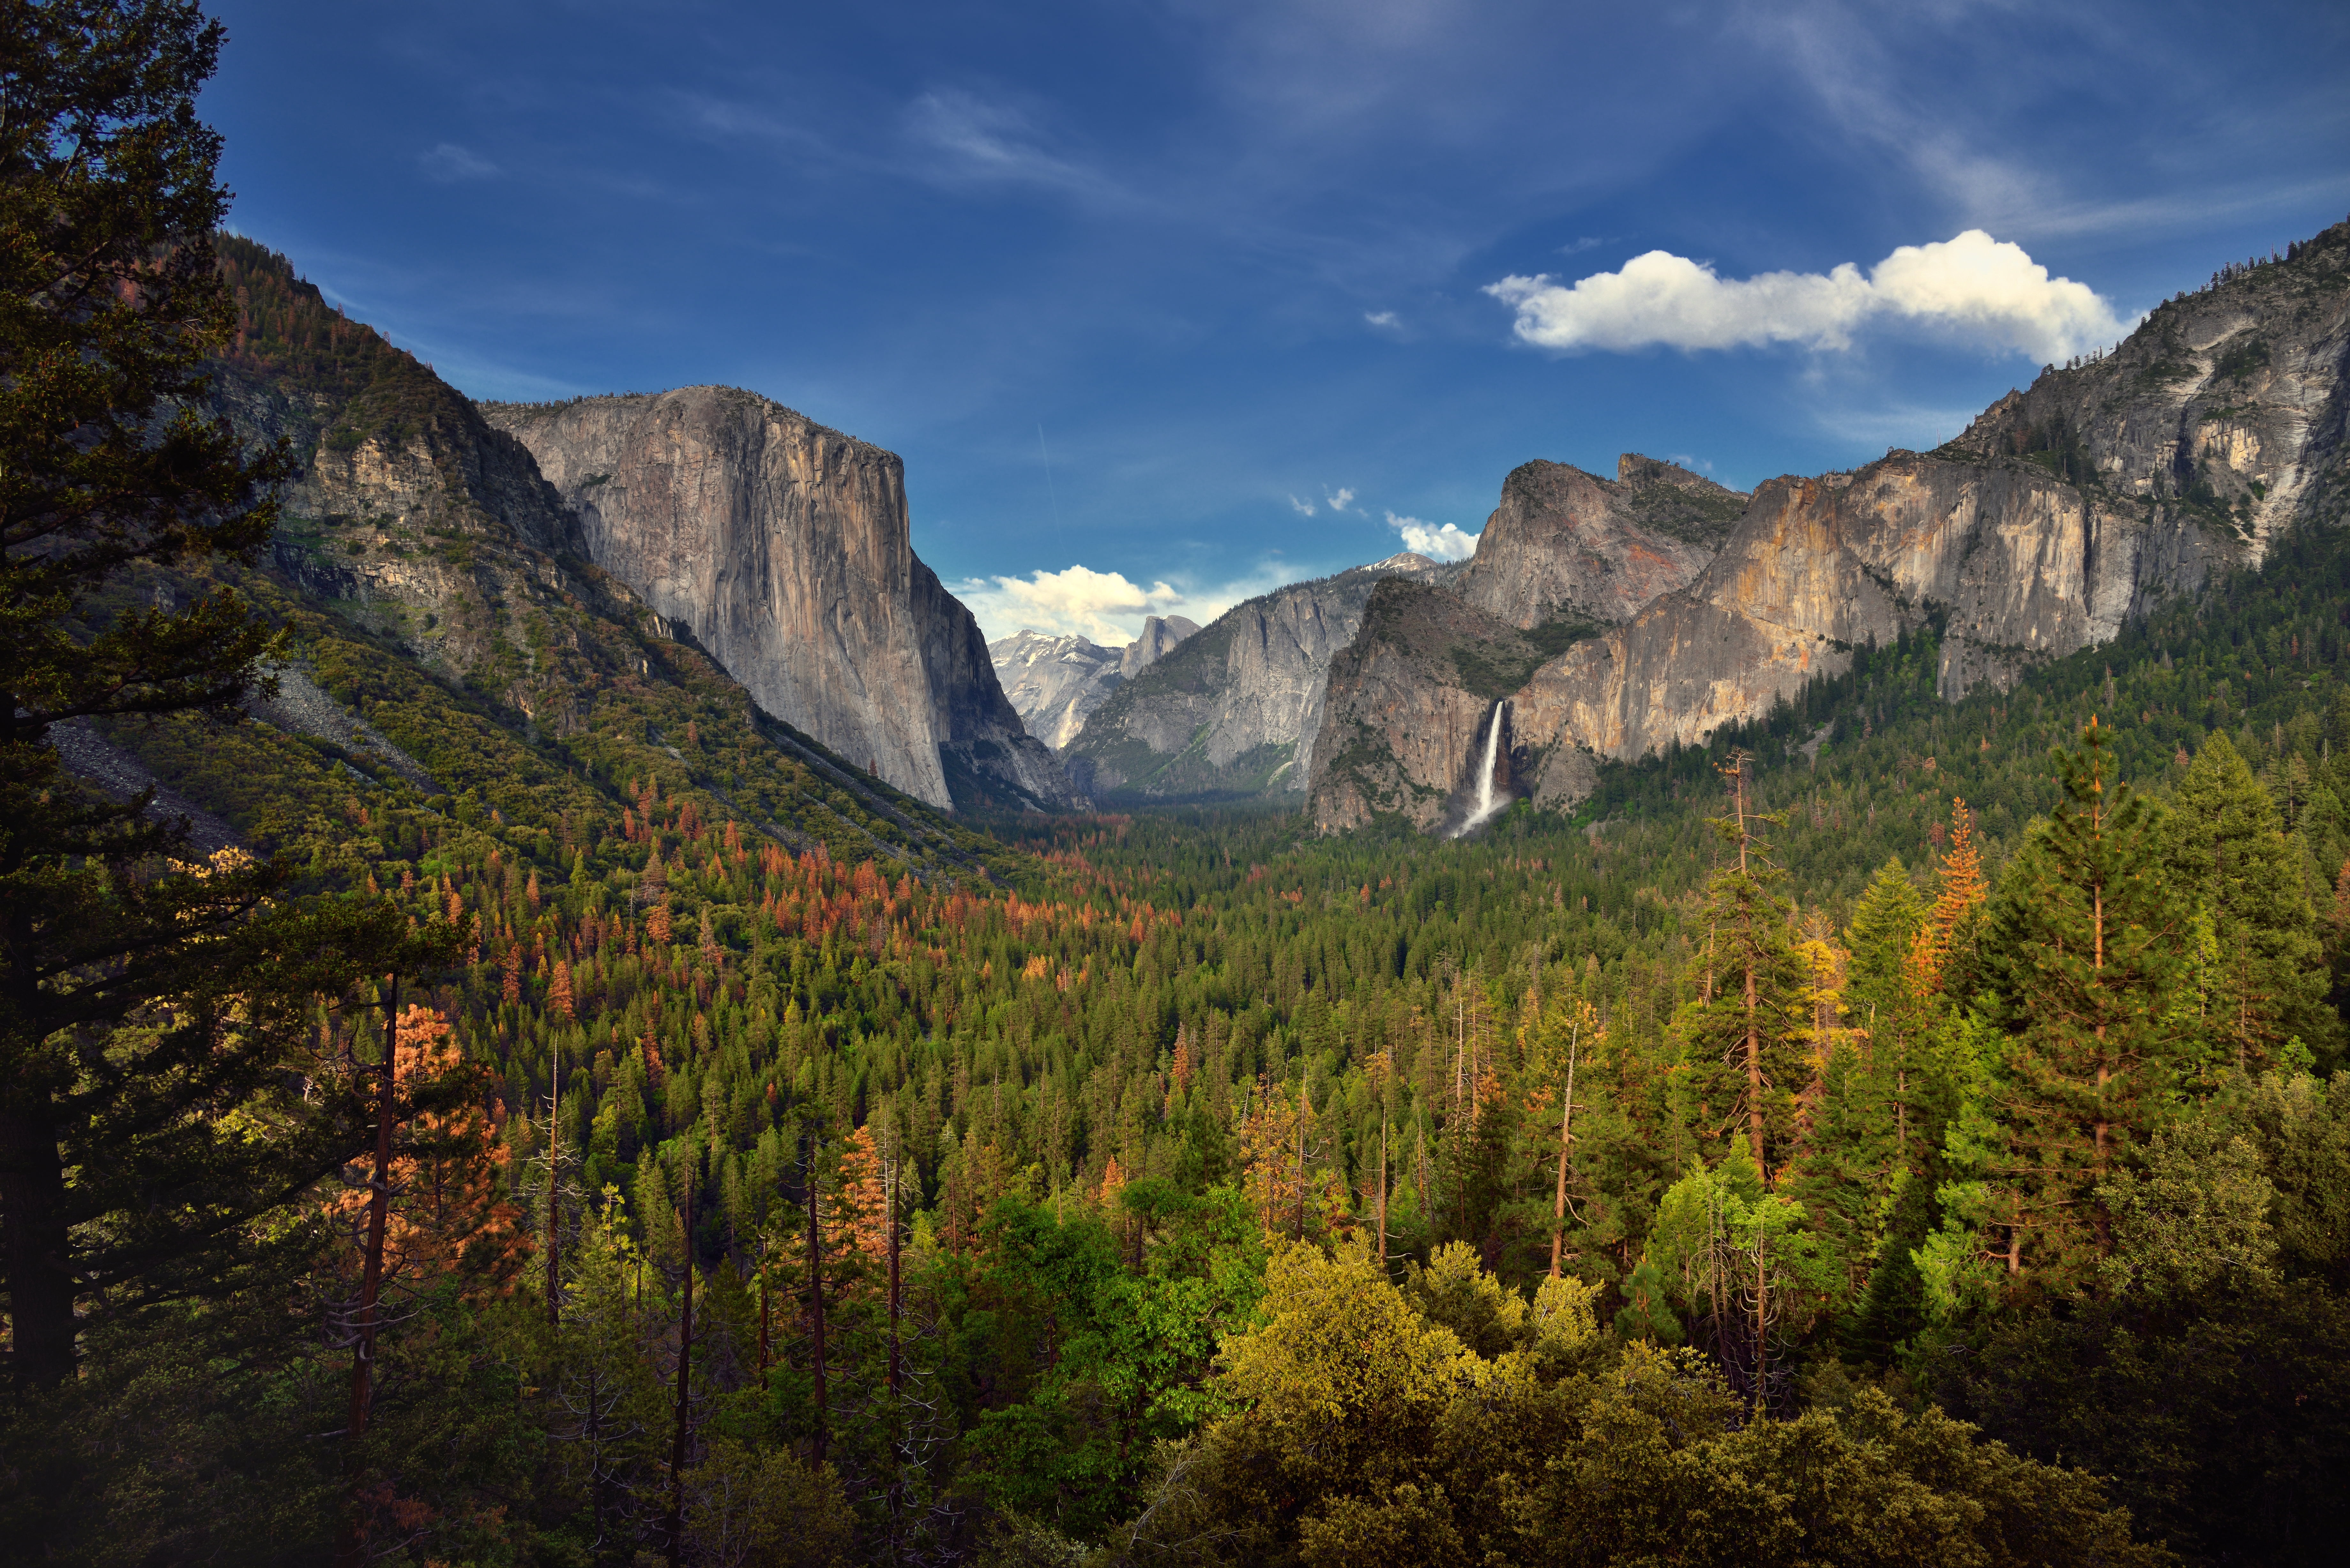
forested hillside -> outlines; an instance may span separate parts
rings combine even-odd
[[[2350,540],[2336,493],[2265,560],[2092,649],[1946,706],[1932,623],[1703,748],[1606,768],[1573,819],[1520,805],[1456,843],[1391,827],[1332,837],[1271,810],[943,819],[761,712],[716,666],[576,555],[544,483],[469,408],[255,246],[207,247],[226,201],[192,103],[221,40],[193,8],[160,6],[139,31],[42,34],[61,84],[11,121],[0,227],[85,234],[86,244],[8,249],[0,421],[10,703],[0,726],[0,1171],[10,1383],[0,1415],[0,1540],[57,1563],[2304,1563],[2330,1555],[2350,1432],[2350,1100],[2339,1085],[2350,949]],[[68,733],[214,815],[236,842],[217,851],[68,771]],[[81,158],[77,137],[146,139],[118,160]],[[96,167],[143,217],[83,200]],[[134,56],[136,94],[87,54]]]
[[[386,1354],[383,1509],[415,1519],[419,1550],[591,1550],[659,1532],[688,1194],[701,1291],[692,1442],[712,1466],[823,1457],[859,1553],[971,1553],[1014,1520],[1103,1543],[1138,1510],[1165,1518],[1163,1441],[1242,1442],[1243,1336],[1311,1276],[1264,1267],[1300,1237],[1397,1282],[1421,1315],[1487,1358],[1523,1346],[1531,1399],[1591,1375],[1602,1345],[1694,1345],[1705,1358],[1638,1365],[1734,1411],[1874,1410],[1867,1387],[1986,1421],[2024,1454],[2091,1465],[2153,1536],[2196,1558],[2243,1539],[2282,1561],[2327,1516],[2320,1440],[2265,1403],[2279,1376],[2337,1416],[2339,1233],[2328,1227],[2345,1125],[2321,1076],[2340,1053],[2338,873],[2350,848],[2350,691],[2342,683],[2350,555],[2332,532],[2289,542],[2269,567],[1999,694],[1939,704],[1928,639],[1877,651],[1754,732],[1644,765],[1614,767],[1574,823],[1519,807],[1477,841],[1313,836],[1295,815],[1191,814],[1000,823],[1013,851],[907,864],[840,835],[787,848],[752,809],[754,736],[723,702],[626,717],[604,742],[536,750],[317,611],[287,610],[325,686],[433,771],[447,797],[269,729],[119,731],[160,773],[333,886],[475,923],[461,969],[411,979],[412,1017],[482,1066],[484,1205],[404,1282],[415,1303]],[[294,1470],[330,1523],[335,1456],[296,1391],[334,1364],[332,1246],[258,1342],[267,1480],[234,1480],[222,1433],[180,1432],[172,1466],[220,1467],[153,1521],[183,1551]],[[2126,983],[2032,969],[2029,955],[2083,938],[2077,888],[2092,875],[2145,885],[2117,918],[2146,951]],[[2131,1315],[2138,1334],[2213,1335],[2262,1373],[2218,1379],[2201,1358],[2044,1371],[2070,1341]],[[2095,1147],[2074,1041],[2036,1039],[2060,1015],[2136,1031],[2116,1071],[2133,1086]],[[1184,1506],[1237,1511],[1243,1559],[1296,1551],[1309,1505],[1207,1490]],[[2100,782],[2135,785],[2152,815],[2079,838],[2097,800],[2051,762],[2095,720]],[[2258,1449],[2131,1429],[2187,1397]],[[548,1146],[556,1149],[557,1329],[544,1330]],[[1750,755],[1747,857],[1706,822],[1734,814],[1732,746]],[[2100,1226],[2012,1221],[2013,1205],[2096,1206]],[[806,1204],[814,1183],[825,1303],[820,1363]],[[1543,1364],[1544,1313],[1591,1324]],[[328,1012],[319,1026],[367,1056],[371,1025]],[[896,1235],[898,1394],[890,1393],[890,1235]],[[2165,1211],[2207,1184],[2235,1207]],[[604,1398],[634,1413],[598,1436]]]

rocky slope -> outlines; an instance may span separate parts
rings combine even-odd
[[[1610,482],[1566,464],[1537,460],[1522,465],[1508,475],[1461,586],[1461,593],[1482,610],[1524,630],[1559,622],[1622,622],[1659,594],[1683,587],[1699,574],[1721,544],[1751,498],[1670,463],[1627,453],[1619,459],[1617,481]]]
[[[1404,578],[1378,583],[1367,603],[1358,636],[1330,664],[1324,722],[1315,742],[1311,808],[1320,826],[1352,826],[1378,814],[1394,814],[1424,831],[1462,826],[1481,781],[1486,728],[1501,711],[1494,786],[1504,794],[1534,794],[1541,805],[1560,804],[1589,789],[1592,769],[1579,752],[1566,753],[1583,765],[1531,773],[1542,762],[1518,736],[1505,701],[1544,660],[1543,651],[1517,628],[1468,602],[1464,595]]]
[[[246,586],[295,635],[276,699],[253,704],[257,734],[299,744],[298,757],[327,760],[336,787],[440,793],[486,816],[518,792],[576,793],[583,803],[658,775],[670,786],[704,789],[792,849],[965,868],[995,851],[783,721],[755,711],[748,694],[625,585],[593,564],[575,512],[542,476],[531,453],[418,360],[330,307],[283,257],[234,236],[221,237],[222,264],[240,309],[237,337],[212,370],[212,403],[253,440],[286,439],[300,462],[268,559]],[[171,734],[110,736],[153,764],[171,751]],[[91,774],[111,788],[121,772],[87,747]],[[217,761],[195,751],[173,766],[198,774]]]
[[[1353,640],[1375,585],[1395,576],[1450,581],[1459,574],[1417,555],[1402,554],[1367,566],[1289,587],[1242,603],[1117,689],[1093,711],[1063,755],[1075,784],[1097,800],[1124,796],[1162,800],[1302,794],[1310,775],[1330,660]]]
[[[1594,755],[1629,759],[1754,716],[1811,679],[1848,669],[1853,647],[1930,623],[1940,628],[1939,691],[1952,701],[1984,680],[2003,686],[2032,664],[2112,639],[2128,619],[2238,564],[2257,561],[2279,532],[2298,524],[2339,524],[2350,498],[2344,430],[2350,421],[2350,224],[2340,224],[2273,264],[2241,269],[2161,306],[2114,353],[2043,374],[1930,455],[1898,451],[1853,472],[1773,480],[1757,489],[1714,557],[1685,585],[1659,594],[1623,622],[1549,659],[1510,698],[1518,788],[1549,802],[1573,799]],[[1349,827],[1385,809],[1418,818],[1400,794],[1366,790],[1359,780],[1428,745],[1417,712],[1461,697],[1403,691],[1406,670],[1441,684],[1441,667],[1363,649],[1359,664],[1389,676],[1331,693],[1321,751],[1342,735],[1355,769],[1317,771],[1310,808],[1324,828]],[[1445,764],[1425,756],[1406,769],[1427,788],[1457,788],[1472,765],[1465,742]],[[1542,619],[1541,595],[1505,594],[1494,576],[1480,601],[1522,627]],[[1588,511],[1596,482],[1570,474],[1557,491]],[[1512,577],[1543,570],[1521,561]]]
[[[1185,617],[1147,617],[1140,637],[1118,649],[1105,648],[1075,634],[1054,637],[1025,629],[988,645],[989,655],[1006,696],[1033,736],[1057,753],[1077,735],[1087,718],[1122,681],[1140,672],[1201,629]]]
[[[487,422],[515,439],[578,519],[585,552],[667,619],[686,629],[764,707],[900,790],[943,809],[983,803],[1044,808],[1073,803],[1067,778],[1005,699],[975,620],[912,553],[901,460],[748,391],[699,386],[655,395],[599,397],[551,405],[484,405]]]
[[[1122,679],[1131,680],[1201,630],[1199,626],[1185,617],[1146,617],[1141,635],[1124,648],[1120,657],[1118,672]]]

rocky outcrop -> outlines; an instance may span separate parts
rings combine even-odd
[[[1378,582],[1398,576],[1449,580],[1457,574],[1417,555],[1405,555],[1244,601],[1117,689],[1093,712],[1063,757],[1078,786],[1097,799],[1122,794],[1159,799],[1302,794],[1308,785],[1330,660],[1354,639],[1366,603]]]
[[[545,610],[578,595],[627,615],[626,594],[588,566],[575,517],[518,441],[489,427],[472,403],[411,355],[332,309],[283,257],[236,236],[220,236],[219,254],[241,317],[230,352],[209,366],[212,407],[251,441],[286,441],[301,466],[281,494],[281,517],[269,564],[298,587],[338,604],[345,614],[441,674],[486,690],[535,727],[567,735],[582,723],[582,693],[550,672],[543,657]]]
[[[2339,525],[2350,511],[2350,223],[2328,231],[2278,263],[2241,270],[2157,309],[2116,352],[2056,370],[1996,403],[1960,437],[1929,455],[1898,451],[1853,472],[1774,480],[1759,488],[1703,569],[1604,632],[1559,651],[1509,694],[1509,732],[1521,785],[1539,800],[1565,802],[1589,787],[1593,755],[1631,759],[1758,715],[1812,679],[1848,669],[1853,649],[1932,623],[1940,628],[1939,691],[1950,701],[1986,681],[2002,687],[2033,664],[2112,639],[2129,619],[2237,565],[2256,562],[2279,533],[2296,524]],[[1463,591],[1495,618],[1538,633],[1556,602],[1605,610],[1584,586],[1611,576],[1585,568],[1585,541],[1617,499],[1587,474],[1540,472],[1495,516],[1504,552],[1480,555]],[[1366,646],[1349,664],[1380,679],[1328,710],[1365,777],[1399,776],[1424,790],[1465,775],[1469,742],[1440,757],[1417,724],[1449,702],[1442,670]],[[1316,823],[1336,829],[1403,806],[1401,794],[1350,787],[1334,773],[1314,796]],[[1493,637],[1495,658],[1508,659],[1526,639]],[[1566,585],[1516,591],[1513,581]]]
[[[1147,617],[1140,637],[1125,647],[1119,661],[1118,673],[1122,679],[1129,680],[1201,630],[1199,626],[1185,617]]]
[[[1681,587],[1696,577],[1723,541],[1751,498],[1670,463],[1627,453],[1620,459],[1614,483],[1566,464],[1536,460],[1509,473],[1460,587],[1463,596],[1486,612],[1522,629],[1572,621],[1621,622],[1660,594]]]
[[[986,800],[1014,806],[1065,806],[1073,799],[1066,775],[1006,701],[975,620],[912,553],[901,460],[749,392],[699,386],[657,395],[594,398],[551,405],[484,404],[484,417],[518,441],[577,517],[588,557],[635,590],[654,612],[684,628],[766,710],[906,793],[942,808]]]
[[[1501,724],[1492,784],[1498,794],[1533,795],[1546,806],[1580,791],[1560,787],[1571,770],[1544,768],[1546,758],[1530,748],[1505,701],[1544,660],[1541,650],[1515,628],[1451,592],[1422,583],[1393,579],[1378,583],[1367,606],[1358,636],[1333,660],[1312,774],[1308,811],[1325,831],[1392,815],[1423,830],[1458,829],[1468,823],[1484,773],[1484,743],[1491,725]],[[1569,747],[1585,769],[1579,789],[1589,789],[1589,763]]]
[[[2305,517],[2337,517],[2344,498],[2324,486],[2341,472],[2345,416],[2350,416],[2350,223],[2293,247],[2286,260],[2229,270],[2208,288],[2161,304],[2114,353],[2045,372],[2029,388],[2001,400],[1937,455],[1977,462],[2032,464],[2099,493],[2174,510],[2241,543],[2257,560],[2278,534]]]

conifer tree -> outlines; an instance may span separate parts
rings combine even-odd
[[[2318,924],[2300,871],[2303,855],[2286,834],[2277,806],[2223,731],[2209,738],[2178,787],[2168,819],[2166,856],[2172,882],[2209,924],[2210,968],[2197,989],[2203,1028],[2220,1065],[2256,1071],[2280,1062],[2290,1040],[2333,1055],[2341,1022],[2324,1004],[2325,977]]]
[[[1871,1006],[1883,1006],[1893,999],[1911,950],[1925,921],[1927,908],[1900,859],[1895,857],[1877,870],[1856,906],[1846,933],[1846,945],[1851,956],[1848,994],[1858,1027],[1869,1027],[1862,1017]]]
[[[1953,979],[1961,991],[1971,979],[1978,953],[1977,932],[1979,911],[1989,895],[1973,837],[1972,822],[1964,799],[1953,798],[1950,847],[1940,859],[1939,892],[1914,942],[1910,961],[1914,987],[1921,992],[1943,991]]]
[[[291,470],[282,448],[247,457],[226,422],[201,415],[202,364],[234,322],[210,241],[224,210],[217,135],[195,119],[195,94],[213,69],[222,33],[188,0],[63,0],[0,13],[0,1225],[16,1374],[30,1386],[56,1385],[72,1373],[79,1310],[101,1293],[117,1305],[205,1290],[231,1261],[224,1243],[245,1218],[289,1199],[359,1146],[369,1110],[339,1088],[341,1064],[306,1059],[309,1002],[401,960],[409,922],[390,902],[309,910],[272,899],[286,870],[227,855],[193,867],[185,824],[146,821],[148,796],[117,804],[84,788],[61,766],[57,727],[77,722],[179,713],[234,715],[274,636],[233,587],[207,585],[207,569],[255,556],[275,525],[274,488]],[[289,1075],[310,1074],[325,1094],[289,1092]]]
[[[2061,755],[2062,799],[2011,863],[1991,907],[1982,944],[1989,1007],[2008,1038],[1989,1092],[1975,1224],[2011,1280],[2033,1279],[2060,1292],[2085,1288],[2112,1239],[2096,1187],[2161,1120],[2197,1043],[2173,1008],[2185,919],[2164,875],[2159,814],[2116,776],[2108,731],[2091,720],[2077,751]]]
[[[1788,908],[1774,891],[1782,875],[1771,862],[1758,831],[1777,819],[1753,811],[1750,799],[1752,762],[1742,754],[1723,770],[1732,811],[1712,824],[1724,845],[1724,864],[1709,884],[1708,917],[1711,950],[1698,959],[1707,971],[1700,996],[1678,1023],[1682,1050],[1702,1106],[1700,1133],[1741,1139],[1758,1169],[1768,1170],[1773,1156],[1783,1164],[1794,1129],[1794,1089],[1808,1079],[1804,1045],[1811,1016],[1802,1002],[1805,976],[1788,935]]]

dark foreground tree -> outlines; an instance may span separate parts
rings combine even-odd
[[[214,67],[222,33],[194,5],[172,0],[63,0],[0,15],[0,1244],[16,1376],[24,1386],[54,1386],[72,1372],[80,1308],[102,1293],[130,1303],[195,1293],[224,1265],[233,1230],[341,1162],[369,1112],[338,1086],[330,1054],[300,1058],[315,997],[340,995],[361,972],[424,961],[442,949],[390,908],[286,903],[283,869],[230,854],[192,866],[185,823],[152,820],[148,798],[115,803],[86,790],[60,763],[60,725],[191,711],[233,718],[273,639],[246,601],[205,575],[213,562],[251,560],[275,524],[274,489],[290,470],[282,449],[247,457],[227,423],[201,413],[201,364],[233,322],[209,241],[227,201],[215,175],[220,139],[195,118],[194,96]]]

